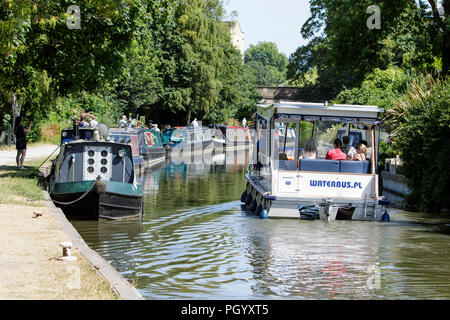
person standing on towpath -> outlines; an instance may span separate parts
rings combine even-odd
[[[16,146],[17,152],[16,161],[18,168],[22,170],[26,168],[23,167],[24,159],[25,159],[27,146],[26,135],[30,130],[32,125],[32,122],[30,122],[28,129],[24,129],[23,124],[23,117],[19,116],[17,116],[15,124],[14,133],[16,137]]]

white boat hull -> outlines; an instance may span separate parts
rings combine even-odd
[[[271,195],[268,185],[264,183],[264,179],[257,181],[248,175],[247,176],[248,183],[246,192],[251,194],[256,203],[255,207],[267,210],[265,218],[281,218],[286,219],[290,218],[299,219],[301,218],[299,207],[304,206],[313,206],[318,208],[320,219],[328,221],[337,220],[372,221],[381,221],[385,210],[384,206],[379,204],[378,200],[368,199],[364,200],[347,198],[346,199],[332,198],[305,198],[300,194],[290,197],[275,196]],[[247,205],[248,210],[251,205]]]

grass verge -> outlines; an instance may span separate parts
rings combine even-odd
[[[39,179],[37,170],[39,165],[46,159],[44,158],[30,161],[27,161],[27,165],[26,170],[20,170],[14,165],[6,165],[0,167],[0,203],[11,204],[17,204],[22,205],[24,204],[35,207],[41,207],[45,206],[45,200],[42,191],[43,187]]]
[[[0,244],[4,245],[2,252],[5,258],[13,264],[23,265],[22,269],[15,271],[11,269],[9,273],[0,276],[0,281],[11,283],[10,287],[0,288],[0,297],[15,297],[19,299],[33,299],[106,300],[117,300],[121,298],[113,291],[109,282],[76,250],[73,254],[78,257],[78,261],[68,271],[68,265],[52,259],[61,255],[61,249],[57,244],[61,241],[67,241],[66,237],[59,225],[48,211],[43,193],[43,185],[40,181],[38,167],[42,164],[49,165],[52,159],[49,159],[43,164],[45,158],[26,161],[26,170],[18,170],[15,165],[0,166],[0,219],[5,225],[5,237],[0,236]],[[70,289],[66,283],[74,269],[81,285],[75,289]],[[36,207],[41,207],[40,211],[44,212],[44,217],[40,220],[32,219],[31,216]],[[30,263],[17,262],[24,250],[31,250],[25,255],[30,259]],[[22,284],[16,273],[29,274],[29,280]],[[31,242],[40,249],[30,247]],[[13,240],[14,246],[8,244]],[[35,270],[41,270],[38,274]]]

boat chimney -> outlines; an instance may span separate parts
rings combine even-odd
[[[74,136],[74,140],[78,140],[80,139],[79,130],[79,122],[78,120],[74,120],[73,124]]]

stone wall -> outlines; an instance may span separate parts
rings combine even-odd
[[[382,186],[382,194],[385,198],[391,202],[391,206],[402,208],[405,206],[405,197],[410,191],[407,185],[406,179],[403,175],[397,174],[397,168],[402,164],[400,159],[398,157],[393,159],[386,159],[385,164],[385,170],[381,172]]]

